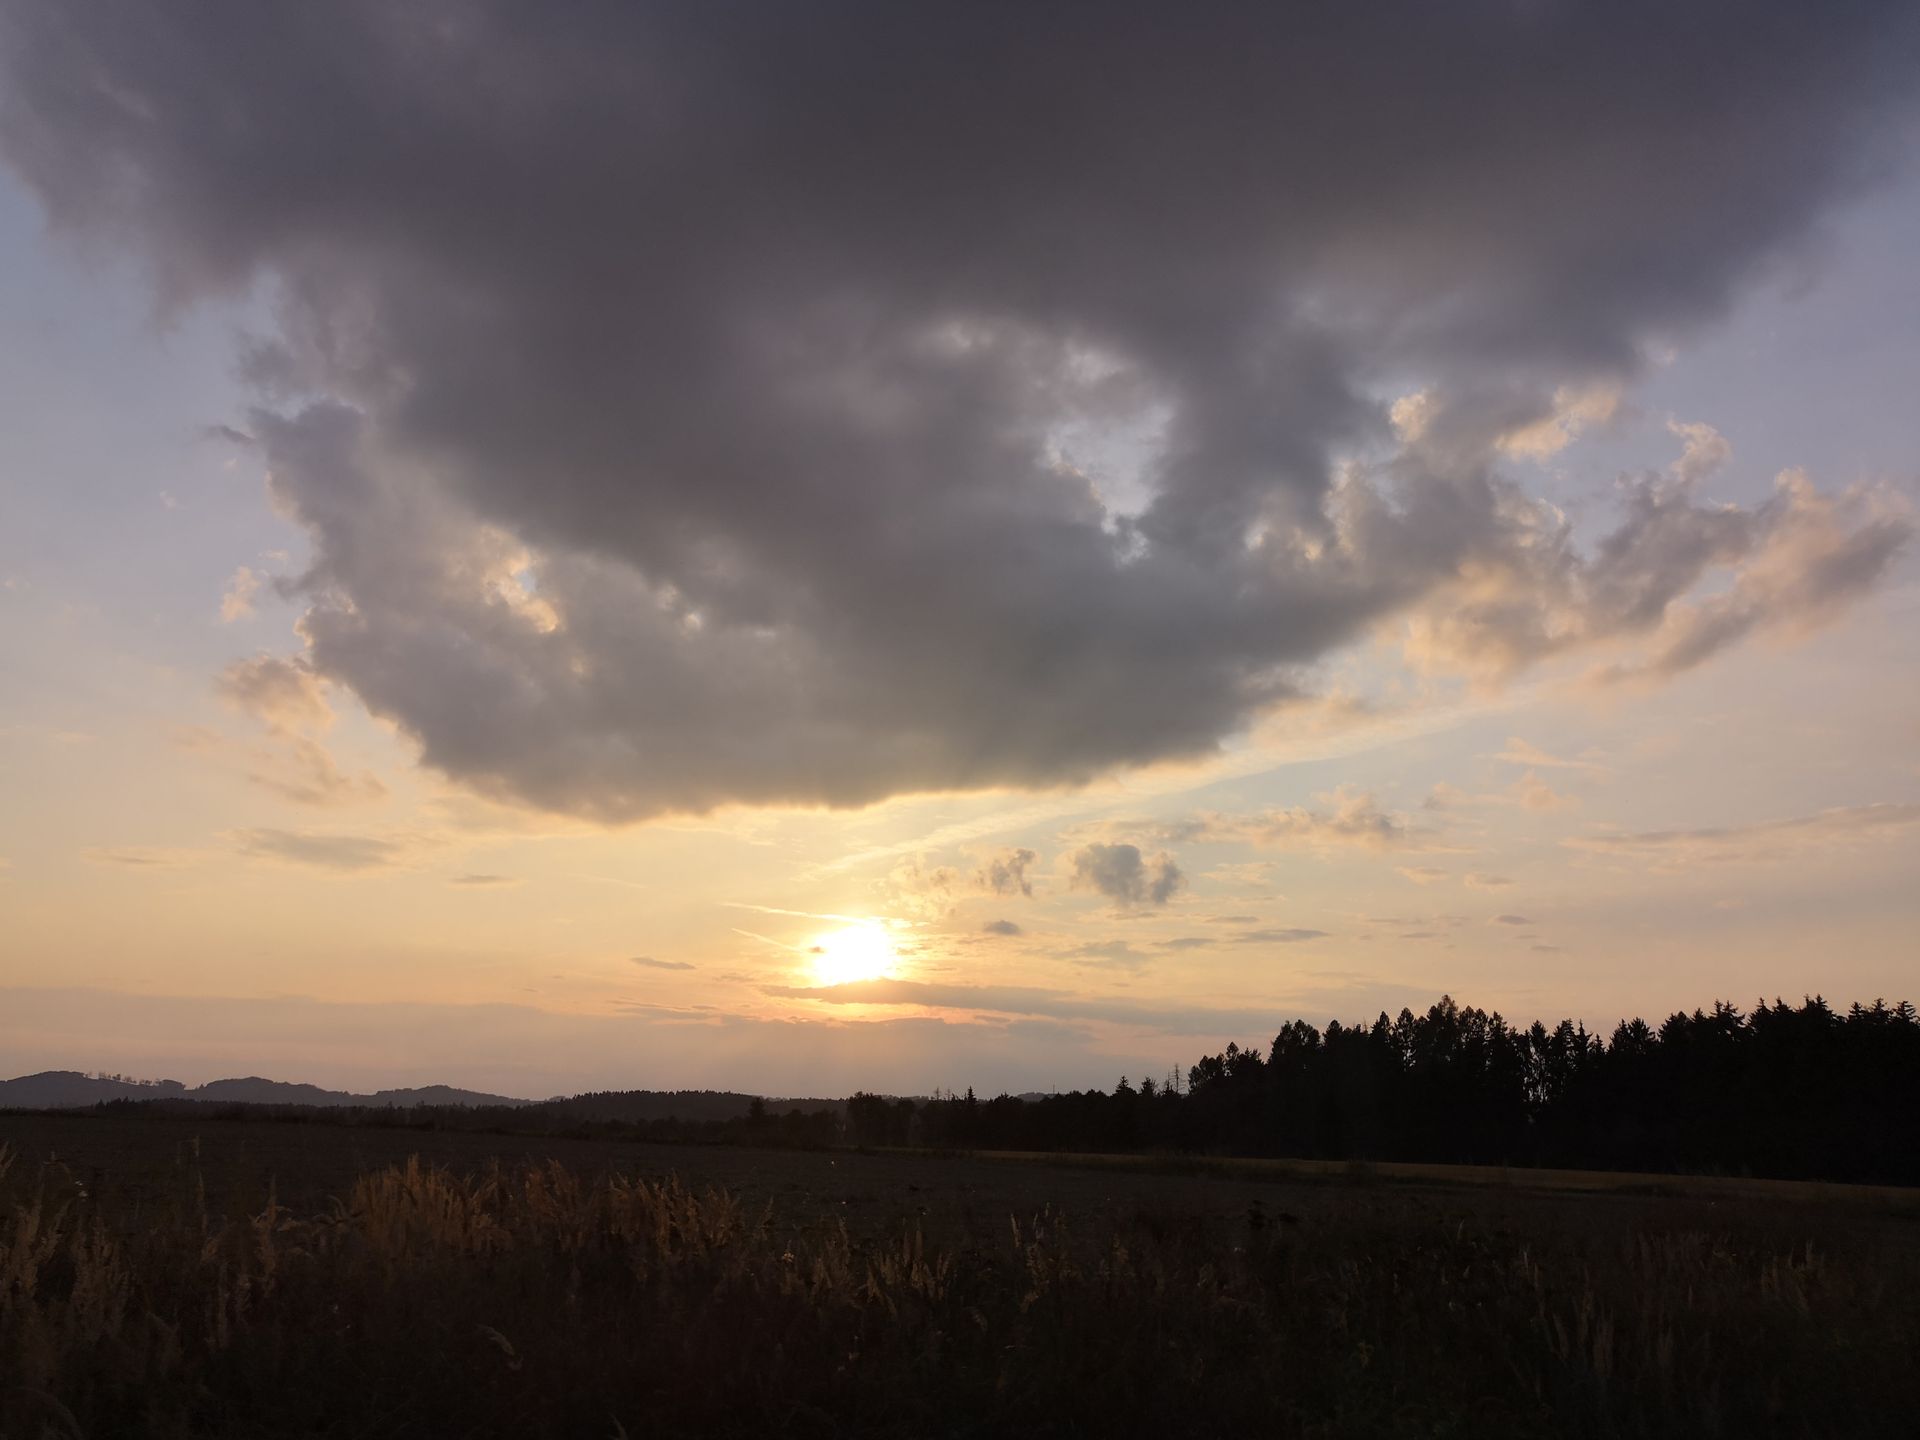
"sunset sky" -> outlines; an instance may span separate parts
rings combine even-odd
[[[1920,993],[1920,182],[1910,3],[1355,6],[1309,24],[1276,7],[387,5],[0,6],[0,1076],[60,1067],[199,1080],[245,1073],[358,1088],[439,1082],[529,1096],[602,1088],[714,1086],[783,1094],[1112,1086],[1305,1018],[1360,1020],[1449,994],[1520,1020],[1619,1017],[1820,991],[1836,1003]]]

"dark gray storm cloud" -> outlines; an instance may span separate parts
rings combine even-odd
[[[612,820],[739,801],[851,804],[925,788],[1063,784],[1129,763],[1203,753],[1305,684],[1302,669],[1383,617],[1436,607],[1431,658],[1507,670],[1588,642],[1666,636],[1630,673],[1672,674],[1807,602],[1835,607],[1872,582],[1907,532],[1796,493],[1768,511],[1728,511],[1694,496],[1691,473],[1646,486],[1591,555],[1502,472],[1501,441],[1550,421],[1567,394],[1630,381],[1652,349],[1696,333],[1888,159],[1914,73],[1915,7],[1906,1],[1275,6],[722,5],[61,5],[0,3],[0,148],[62,228],[139,251],[167,305],[258,288],[278,317],[243,356],[261,404],[248,423],[280,501],[312,535],[303,662],[415,736],[427,763],[485,792]],[[1708,569],[1764,568],[1720,608],[1673,613]],[[1389,424],[1387,401],[1419,390],[1418,426]]]

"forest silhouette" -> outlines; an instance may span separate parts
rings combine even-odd
[[[1497,1014],[1442,998],[1427,1009],[1359,1024],[1285,1022],[1268,1045],[1234,1043],[1160,1079],[1121,1077],[1113,1089],[980,1097],[972,1088],[912,1098],[859,1092],[846,1099],[775,1100],[720,1091],[606,1091],[516,1105],[235,1103],[176,1097],[110,1099],[103,1110],[333,1124],[813,1149],[914,1147],[1072,1153],[1138,1153],[1533,1167],[1920,1185],[1920,1016],[1911,1002],[1855,1004],[1842,1013],[1816,995],[1795,1006],[1776,1000],[1745,1013],[1726,1001],[1653,1024],[1623,1020],[1606,1039],[1572,1019],[1516,1027]]]
[[[1122,1079],[1113,1090],[980,1100],[973,1092],[916,1102],[860,1094],[848,1102],[848,1136],[859,1143],[1054,1151],[1172,1150],[1236,1155],[1733,1174],[1891,1183],[1920,1183],[1920,1021],[1911,1002],[1856,1004],[1841,1014],[1816,995],[1796,1007],[1777,1000],[1746,1013],[1725,1002],[1651,1026],[1639,1018],[1621,1022],[1607,1040],[1571,1020],[1516,1028],[1499,1015],[1442,998],[1423,1014],[1380,1015],[1369,1025],[1287,1023],[1267,1046],[1233,1044],[1162,1081]]]

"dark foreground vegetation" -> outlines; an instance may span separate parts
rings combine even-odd
[[[1282,1188],[950,1160],[713,1151],[654,1152],[572,1142],[571,1162],[382,1165],[336,1185],[329,1166],[421,1138],[333,1126],[271,1152],[272,1164],[324,1172],[335,1198],[261,1163],[287,1127],[237,1124],[202,1127],[158,1117],[138,1122],[98,1117],[0,1119],[0,1140],[15,1143],[0,1182],[0,1436],[59,1436],[1255,1435],[1514,1436],[1911,1435],[1910,1358],[1920,1351],[1920,1241],[1910,1206],[1837,1194],[1830,1202],[1424,1190],[1368,1179]],[[732,1164],[751,1197],[672,1178],[661,1162],[702,1163]],[[98,1160],[117,1152],[143,1168],[129,1184]],[[482,1136],[441,1137],[469,1158]]]

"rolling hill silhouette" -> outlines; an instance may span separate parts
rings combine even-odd
[[[0,1082],[0,1108],[45,1109],[79,1108],[110,1101],[180,1100],[272,1105],[409,1107],[421,1105],[524,1106],[531,1101],[439,1085],[381,1090],[368,1095],[332,1090],[309,1084],[278,1081],[255,1076],[221,1079],[191,1088],[172,1080],[143,1081],[91,1076],[75,1071],[48,1071]]]

